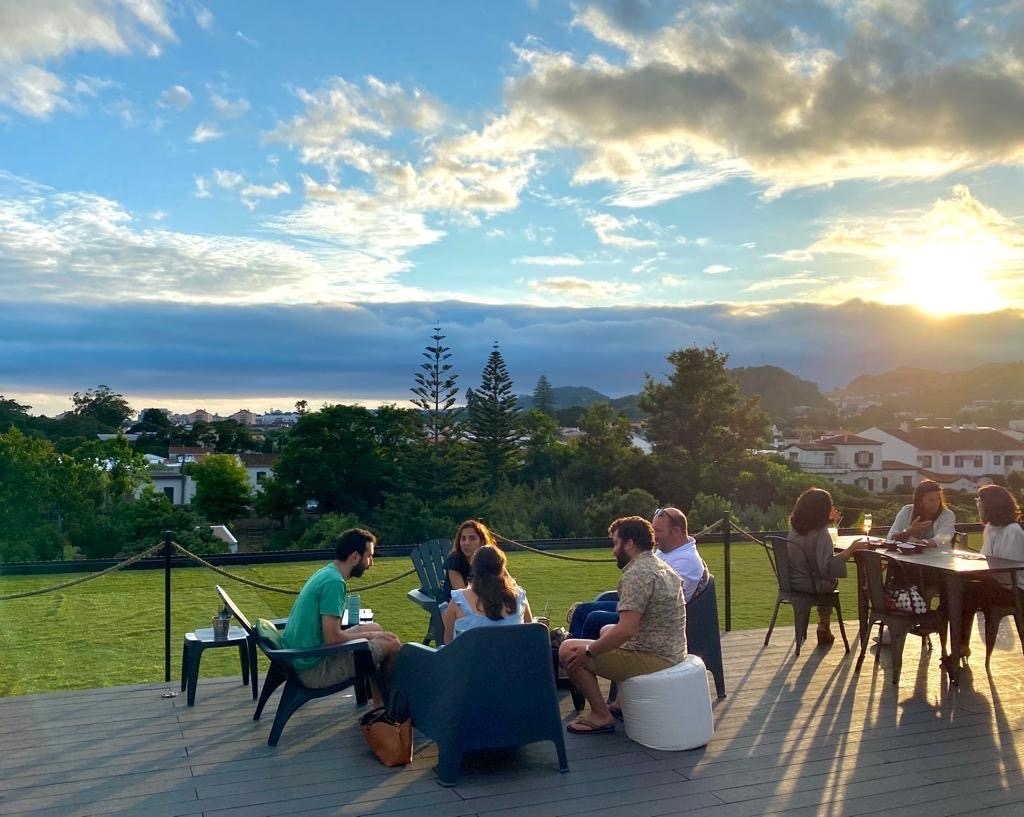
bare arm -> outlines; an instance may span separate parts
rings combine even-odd
[[[524,599],[523,616],[523,623],[532,623],[534,619],[532,613],[528,600]]]
[[[451,602],[445,610],[442,617],[444,627],[443,644],[450,644],[454,637],[454,624],[457,618],[461,617],[461,612],[457,604]]]
[[[449,569],[447,572],[451,588],[453,589],[465,589],[467,585],[465,580],[460,572],[456,570]]]

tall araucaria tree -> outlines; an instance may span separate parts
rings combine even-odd
[[[424,422],[428,437],[435,446],[442,440],[454,438],[457,430],[455,404],[459,389],[456,383],[459,375],[452,373],[453,365],[448,362],[451,357],[450,348],[442,344],[446,337],[439,326],[435,326],[432,337],[433,345],[428,345],[422,355],[426,360],[414,377],[416,384],[411,390],[416,397],[411,402],[424,413]]]
[[[484,470],[486,482],[493,487],[506,475],[518,466],[520,429],[517,411],[517,399],[512,390],[513,384],[496,341],[482,373],[480,386],[468,400],[469,426],[473,446],[478,453],[478,466]]]

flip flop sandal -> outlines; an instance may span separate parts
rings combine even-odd
[[[566,729],[569,733],[577,735],[586,735],[610,733],[615,731],[614,724],[609,724],[598,726],[585,719],[579,719],[567,725]]]
[[[624,718],[623,713],[621,709],[615,709],[609,708],[610,712],[615,719],[620,722],[624,722]]]

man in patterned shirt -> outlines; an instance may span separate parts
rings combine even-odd
[[[654,554],[654,530],[647,520],[635,516],[616,519],[609,527],[615,557],[622,573],[618,586],[618,623],[605,628],[597,640],[567,639],[559,648],[559,658],[573,684],[586,698],[590,706],[589,717],[582,716],[566,727],[573,734],[594,734],[614,731],[614,718],[599,688],[598,676],[619,682],[635,676],[655,672],[681,662],[686,656],[685,618],[686,612],[682,584],[677,574]]]

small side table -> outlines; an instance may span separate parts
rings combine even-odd
[[[195,696],[201,658],[203,650],[223,647],[238,646],[243,685],[251,685],[252,698],[256,700],[258,689],[258,675],[255,645],[242,628],[231,626],[227,638],[215,640],[213,628],[201,628],[185,634],[182,654],[181,691],[187,690],[187,706],[194,706]]]

